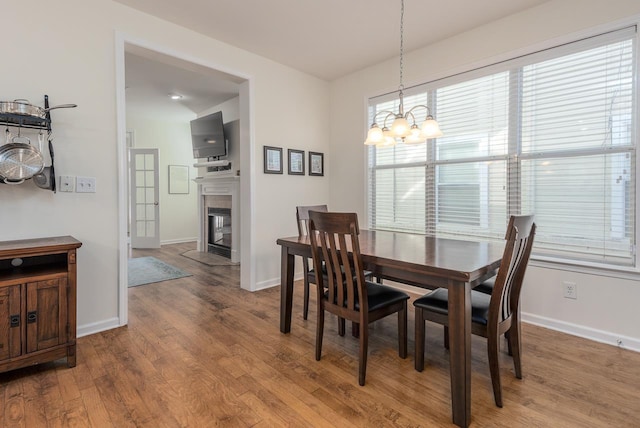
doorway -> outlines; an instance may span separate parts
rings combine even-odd
[[[238,86],[238,97],[240,128],[240,160],[243,171],[239,178],[240,184],[240,201],[241,209],[240,224],[242,245],[243,249],[240,256],[240,288],[251,290],[255,288],[255,267],[250,263],[251,255],[254,251],[252,233],[254,221],[251,214],[253,199],[252,183],[254,174],[252,170],[253,161],[254,144],[251,138],[252,132],[250,96],[252,89],[252,82],[249,77],[233,71],[226,71],[218,64],[210,64],[205,60],[186,59],[160,46],[153,46],[138,40],[132,40],[123,34],[116,33],[116,69],[118,144],[119,183],[118,187],[119,213],[119,282],[118,286],[119,294],[119,325],[126,325],[128,317],[127,268],[128,253],[127,246],[127,230],[129,225],[127,208],[129,183],[127,175],[128,168],[127,159],[126,136],[127,111],[125,89],[125,53],[132,52],[139,54],[149,55],[159,62],[183,66],[190,70],[204,71],[215,76],[224,76],[234,80]]]

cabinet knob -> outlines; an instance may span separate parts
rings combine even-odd
[[[27,323],[35,323],[37,320],[37,313],[36,311],[32,311],[27,313]]]

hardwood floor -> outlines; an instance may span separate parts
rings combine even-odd
[[[451,426],[448,354],[442,344],[442,327],[427,322],[425,369],[421,374],[413,369],[413,310],[409,311],[409,357],[404,361],[397,356],[396,321],[392,316],[371,325],[366,387],[358,387],[358,342],[353,336],[338,337],[336,318],[327,316],[322,361],[314,360],[315,328],[315,292],[312,288],[309,321],[302,320],[302,282],[296,284],[291,335],[279,333],[279,287],[253,293],[239,289],[239,266],[208,266],[179,255],[194,248],[194,244],[175,244],[158,250],[134,251],[134,256],[152,255],[194,275],[192,277],[129,288],[129,326],[78,339],[77,367],[69,369],[63,360],[0,374],[0,425],[8,427],[136,427],[207,427],[211,426],[254,427],[294,426],[298,427]],[[501,356],[504,408],[494,406],[484,338],[472,338],[472,427],[633,427],[640,422],[640,354],[525,324],[523,328],[523,380],[517,380],[503,342]]]

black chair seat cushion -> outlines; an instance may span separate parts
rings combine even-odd
[[[382,307],[391,305],[409,299],[409,296],[405,293],[397,289],[376,283],[366,281],[369,311],[373,311]],[[357,293],[356,296],[355,309],[358,310],[360,309]],[[325,292],[325,299],[328,299],[328,292]]]
[[[495,277],[494,277],[482,283],[474,288],[473,287],[473,291],[475,291],[486,294],[491,295],[494,287],[495,281]]]
[[[424,309],[444,315],[448,314],[448,290],[444,288],[439,288],[413,301],[414,306],[418,308]],[[488,317],[491,296],[484,293],[478,292],[474,290],[471,291],[472,322],[486,325]]]

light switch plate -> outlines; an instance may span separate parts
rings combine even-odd
[[[58,191],[63,192],[73,192],[74,190],[75,181],[75,177],[71,176],[60,176],[59,182]]]
[[[82,177],[78,176],[76,179],[76,193],[96,193],[96,177]]]

